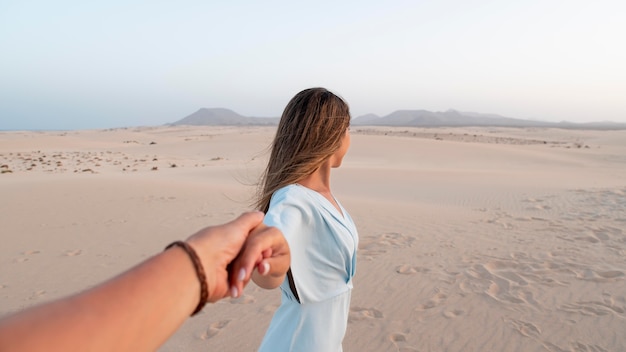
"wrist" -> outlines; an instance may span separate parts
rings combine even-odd
[[[198,255],[196,251],[192,246],[187,243],[183,241],[176,241],[165,247],[165,251],[173,247],[178,247],[182,249],[186,253],[188,258],[191,262],[193,266],[199,284],[200,290],[199,299],[198,303],[191,316],[193,316],[200,312],[209,300],[209,289],[204,267],[201,260]]]
[[[208,291],[207,302],[214,302],[220,299],[219,295],[216,291],[218,284],[216,281],[215,273],[215,269],[217,266],[217,261],[214,252],[215,247],[213,242],[208,240],[206,236],[202,236],[194,235],[185,240],[196,252],[199,258],[204,270],[208,287]]]

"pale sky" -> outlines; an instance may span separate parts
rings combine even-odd
[[[136,1],[0,0],[0,129],[74,129],[156,125],[177,121],[203,107],[226,107],[246,116],[279,116],[290,97],[306,87],[323,86],[346,98],[354,117],[373,112],[381,117],[400,109],[455,110],[498,114],[509,117],[549,121],[626,121],[626,0],[536,0],[324,1]]]

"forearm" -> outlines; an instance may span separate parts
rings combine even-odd
[[[87,291],[43,306],[33,308],[21,315],[3,320],[0,324],[0,350],[48,351],[87,350],[144,351],[157,349],[189,316],[198,303],[200,287],[193,266],[186,253],[181,248],[173,248],[144,262],[113,279]],[[33,331],[46,335],[35,339],[29,338]],[[55,341],[53,349],[49,341]]]
[[[82,293],[35,307],[0,320],[0,351],[155,351],[183,322],[199,306],[201,286],[199,278],[204,270],[208,289],[208,302],[215,302],[231,294],[236,296],[241,293],[257,263],[257,258],[264,258],[263,263],[287,270],[290,260],[289,247],[278,229],[265,227],[257,229],[263,218],[263,212],[246,213],[229,223],[200,230],[185,241],[193,249],[188,252],[177,245],[145,261],[115,278]],[[245,273],[244,277],[229,275],[228,268],[232,263],[235,271]],[[201,268],[195,269],[193,251],[197,254]],[[249,235],[254,230],[253,239],[243,248]]]

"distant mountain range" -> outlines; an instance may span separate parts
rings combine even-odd
[[[455,126],[464,127],[472,126],[499,127],[547,127],[577,129],[626,129],[626,123],[605,122],[575,123],[563,121],[558,123],[511,118],[497,115],[468,112],[460,112],[452,109],[444,112],[434,112],[423,110],[399,110],[382,117],[372,114],[363,115],[352,119],[352,126],[392,126],[415,127],[451,127]],[[240,125],[277,125],[280,117],[246,117],[226,108],[202,108],[192,114],[169,125],[206,125],[217,126]]]

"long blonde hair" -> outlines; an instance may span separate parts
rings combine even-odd
[[[334,152],[338,150],[350,122],[349,106],[342,98],[323,88],[308,88],[295,95],[286,106],[281,117],[271,148],[271,152],[268,164],[258,184],[256,202],[257,209],[267,213],[272,194],[279,189],[287,185],[295,183],[317,170]]]

